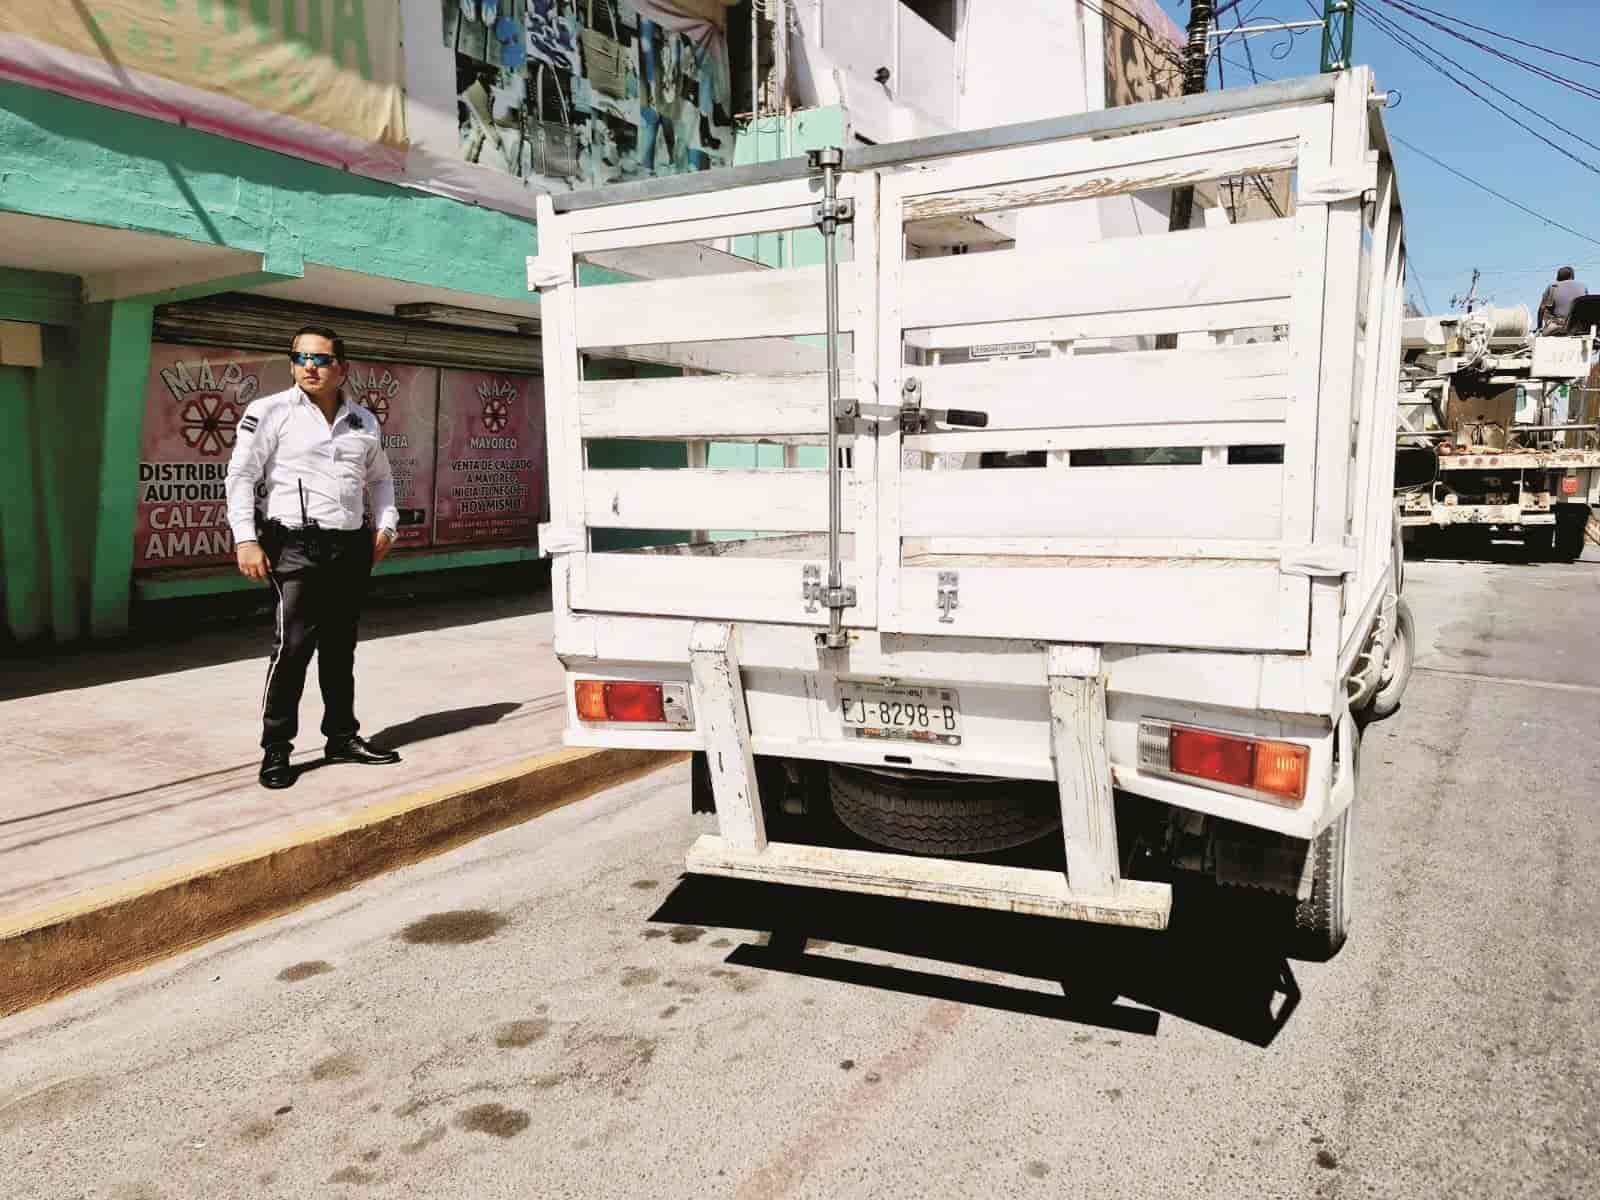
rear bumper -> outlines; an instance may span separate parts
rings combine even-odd
[[[765,882],[860,893],[1155,930],[1167,928],[1172,901],[1170,884],[1120,879],[1115,890],[1106,895],[1077,895],[1061,873],[964,861],[770,842],[760,851],[737,851],[722,836],[701,836],[688,853],[687,866],[691,872]]]

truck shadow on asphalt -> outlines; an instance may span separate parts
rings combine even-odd
[[[766,943],[741,944],[726,958],[730,964],[1154,1037],[1164,1013],[1264,1048],[1272,1043],[1299,1005],[1300,991],[1284,951],[1276,907],[1262,904],[1263,895],[1200,884],[1175,884],[1172,925],[1161,933],[904,900],[688,875],[649,919],[654,922],[769,933]],[[999,972],[1052,985],[1049,991],[931,970],[846,957],[843,946],[951,965],[961,971]]]

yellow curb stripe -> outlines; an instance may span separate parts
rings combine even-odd
[[[316,901],[395,868],[443,853],[481,836],[520,823],[685,758],[685,754],[638,750],[566,749],[370,806],[349,816],[84,893],[0,922],[0,1018],[188,949],[229,932]]]

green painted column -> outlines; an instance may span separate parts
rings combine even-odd
[[[108,637],[124,633],[128,629],[137,489],[147,377],[149,369],[154,306],[147,302],[113,301],[85,306],[82,343],[84,400],[97,405],[102,415],[98,470],[93,483],[97,502],[94,514],[89,596],[89,622],[91,637]]]
[[[12,639],[30,641],[44,633],[46,602],[37,482],[34,466],[36,440],[34,426],[33,369],[0,365],[0,568],[4,575],[5,622]]]
[[[83,492],[92,485],[93,473],[81,469],[81,459],[91,430],[78,421],[78,410],[84,406],[73,385],[76,337],[67,329],[45,329],[44,365],[34,373],[34,418],[38,436],[36,465],[46,560],[50,626],[56,642],[76,641],[84,633],[84,604],[81,586],[83,543],[80,533]]]

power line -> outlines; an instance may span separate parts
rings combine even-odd
[[[1600,150],[1600,145],[1590,142],[1490,83],[1412,34],[1370,9],[1363,9],[1366,19],[1387,36],[1451,82],[1479,100],[1534,137],[1592,173],[1600,175],[1600,168],[1544,135],[1456,77],[1430,55],[1436,55],[1457,68],[1579,142]]]
[[[1389,133],[1390,139],[1475,187],[1505,202],[1548,225],[1566,232],[1594,245],[1600,246],[1600,240],[1559,222],[1509,197],[1437,158],[1433,155],[1394,133]]]
[[[1405,0],[1380,0],[1387,6],[1496,58],[1525,70],[1537,76],[1590,99],[1600,100],[1600,88],[1563,76],[1537,64],[1507,53],[1432,19],[1424,14],[1427,10],[1422,10]]]
[[[1600,61],[1590,60],[1558,51],[1545,46],[1518,38],[1512,35],[1467,21],[1458,16],[1429,8],[1410,0],[1411,6],[1424,12],[1452,21],[1458,25],[1525,47],[1537,50],[1555,57],[1575,62],[1584,65],[1600,68]]]

